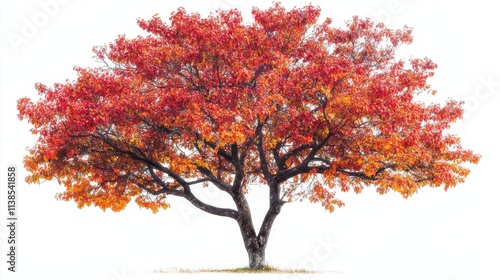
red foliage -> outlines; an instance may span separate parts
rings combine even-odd
[[[267,10],[253,9],[254,23],[246,24],[237,10],[220,11],[205,18],[180,9],[172,14],[168,23],[155,16],[137,23],[150,35],[129,39],[122,36],[108,46],[93,49],[104,66],[93,69],[76,68],[79,79],[50,87],[40,84],[36,86],[41,98],[36,103],[25,97],[18,101],[19,118],[30,121],[38,140],[25,159],[25,165],[30,174],[28,182],[56,179],[67,188],[58,198],[75,201],[81,206],[93,204],[104,209],[122,210],[133,196],[138,204],[156,211],[161,207],[166,208],[165,195],[176,195],[190,198],[191,188],[209,182],[222,190],[234,194],[247,191],[248,183],[263,183],[275,189],[283,202],[306,198],[320,203],[330,211],[344,203],[335,198],[336,190],[360,192],[363,188],[373,186],[382,194],[391,190],[399,192],[406,198],[425,185],[448,188],[464,181],[469,171],[462,163],[478,163],[479,156],[461,147],[459,137],[446,134],[445,130],[463,114],[461,103],[451,100],[444,104],[426,104],[412,100],[415,94],[431,92],[427,81],[437,66],[429,59],[397,60],[394,55],[397,48],[412,41],[411,28],[392,30],[368,20],[355,17],[343,29],[330,26],[330,20],[317,24],[320,9],[312,6],[287,11],[278,4]]]

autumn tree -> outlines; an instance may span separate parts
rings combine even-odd
[[[344,203],[336,197],[336,192],[359,191],[372,186],[381,194],[394,191],[407,198],[424,186],[449,188],[463,182],[469,171],[464,164],[478,162],[479,156],[462,147],[458,137],[447,133],[450,124],[463,116],[462,103],[452,100],[442,103],[431,104],[413,100],[416,94],[434,93],[427,82],[437,65],[427,58],[397,59],[394,52],[400,45],[412,43],[411,28],[393,30],[369,20],[355,17],[342,28],[332,27],[330,18],[318,23],[320,8],[312,6],[287,10],[278,3],[266,10],[252,9],[253,22],[245,23],[237,10],[218,11],[207,17],[188,13],[181,8],[172,13],[168,23],[155,16],[149,20],[138,19],[138,25],[149,34],[130,39],[120,35],[112,44],[94,48],[95,57],[101,62],[93,69],[75,67],[78,79],[50,86],[36,84],[40,97],[36,102],[22,97],[18,102],[19,118],[30,122],[38,140],[24,160],[30,184],[55,179],[66,188],[57,198],[75,201],[79,207],[94,205],[103,209],[122,210],[133,198],[138,205],[156,211],[169,206],[165,200],[170,196],[180,196],[207,213],[230,218],[238,223],[249,258],[249,268],[261,268],[265,263],[265,250],[273,223],[285,204],[304,199],[320,204],[330,212]],[[259,184],[269,190],[268,210],[259,228],[255,227],[246,197],[249,184]],[[221,208],[200,200],[192,190],[210,185],[230,196],[235,207]]]

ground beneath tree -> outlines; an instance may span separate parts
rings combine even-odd
[[[136,278],[143,279],[152,279],[156,280],[173,279],[225,279],[250,279],[248,280],[261,279],[298,280],[317,279],[342,280],[355,279],[351,277],[346,277],[345,273],[338,271],[310,271],[302,270],[266,268],[262,271],[252,271],[245,268],[239,268],[235,269],[219,269],[207,269],[195,270],[183,269],[161,270],[157,270],[152,273],[139,276]]]

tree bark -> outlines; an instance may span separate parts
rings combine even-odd
[[[266,243],[262,244],[258,244],[261,242],[251,242],[252,246],[248,248],[247,247],[247,251],[249,259],[249,268],[252,269],[260,269],[264,268],[265,264],[265,249],[267,241],[266,239]]]
[[[265,251],[271,230],[272,225],[275,219],[280,212],[282,205],[281,203],[271,203],[267,213],[263,221],[258,234],[256,232],[253,224],[250,210],[248,204],[243,194],[236,199],[239,217],[237,219],[249,260],[249,269],[261,269],[264,267],[266,262],[265,257]]]
[[[240,227],[245,247],[248,255],[249,263],[249,269],[262,269],[265,265],[265,251],[268,239],[269,238],[263,238],[255,235],[255,234],[251,235],[247,234],[249,231],[249,229],[244,227],[242,229],[240,225]]]

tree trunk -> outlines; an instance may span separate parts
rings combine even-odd
[[[238,214],[236,219],[238,223],[249,259],[249,269],[262,269],[265,265],[265,251],[273,223],[278,214],[279,214],[284,203],[280,200],[280,187],[278,182],[272,178],[266,164],[262,168],[266,170],[266,180],[269,184],[269,207],[258,233],[256,231],[252,219],[250,208],[244,194],[241,191],[233,192],[232,197],[236,205]],[[260,151],[261,157],[261,161],[265,163],[265,158],[262,156],[264,151]],[[241,190],[241,189],[238,183],[236,190]],[[261,145],[259,150],[262,150]]]
[[[260,242],[255,242],[255,246],[245,248],[247,249],[247,251],[249,259],[249,268],[252,269],[262,269],[265,265],[265,250],[266,244],[257,244]]]
[[[282,205],[278,204],[271,205],[265,217],[258,234],[256,233],[246,199],[242,197],[239,201],[239,217],[238,222],[244,243],[249,259],[249,269],[262,269],[265,265],[265,251],[272,225],[276,217],[279,213]]]

